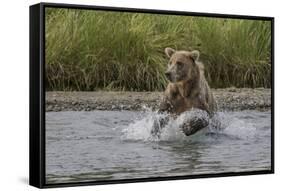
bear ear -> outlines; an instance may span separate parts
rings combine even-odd
[[[175,50],[169,47],[165,48],[165,53],[169,59],[175,52]]]
[[[195,61],[199,59],[200,54],[198,50],[194,50],[193,52],[192,50],[190,57],[191,55],[191,58]]]

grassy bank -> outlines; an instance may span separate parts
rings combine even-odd
[[[47,90],[67,90],[88,91],[100,89],[119,90],[147,91],[162,90],[167,82],[164,76],[167,60],[163,51],[165,47],[190,50],[196,49],[201,52],[201,59],[205,65],[207,79],[212,87],[227,87],[231,86],[242,87],[270,87],[270,80],[271,68],[270,57],[271,35],[270,22],[264,21],[207,18],[199,17],[144,14],[109,12],[102,11],[54,9],[48,8],[46,12],[46,84]]]

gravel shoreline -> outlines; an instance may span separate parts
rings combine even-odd
[[[46,112],[55,111],[55,112],[62,111],[80,111],[103,110],[133,110],[137,111],[142,110],[146,107],[152,108],[154,110],[158,108],[163,92],[115,92],[107,91],[85,92],[63,92],[56,91],[52,92],[46,92]],[[219,110],[229,110],[233,111],[246,110],[271,110],[271,89],[259,88],[254,89],[244,88],[227,88],[225,89],[214,89],[212,90],[218,105]]]

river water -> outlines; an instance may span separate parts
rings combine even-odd
[[[221,112],[218,115],[222,125],[221,129],[210,127],[204,129],[192,136],[186,137],[178,127],[179,120],[172,120],[162,132],[160,138],[152,137],[150,133],[154,121],[159,115],[151,111],[142,112],[122,111],[94,111],[86,112],[69,111],[65,112],[46,112],[46,180],[47,184],[105,180],[110,180],[155,177],[180,176],[198,174],[208,174],[226,172],[241,172],[246,171],[269,170],[271,166],[271,111],[265,112],[255,111]]]

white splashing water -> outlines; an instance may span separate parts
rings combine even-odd
[[[240,119],[236,116],[227,112],[219,112],[210,120],[206,112],[197,110],[194,110],[182,113],[181,115],[176,118],[169,117],[169,121],[163,128],[159,137],[151,134],[155,122],[159,122],[161,118],[168,117],[168,114],[160,114],[148,108],[144,108],[147,110],[143,114],[142,118],[135,121],[122,129],[123,135],[122,139],[127,140],[152,141],[185,141],[189,139],[195,139],[207,133],[210,133],[220,135],[225,135],[229,136],[233,138],[242,139],[246,139],[255,136],[256,132],[256,129],[254,125],[244,120]],[[209,121],[208,127],[203,129],[199,131],[193,135],[187,137],[182,131],[180,127],[186,119],[187,120],[199,115],[203,118]]]

